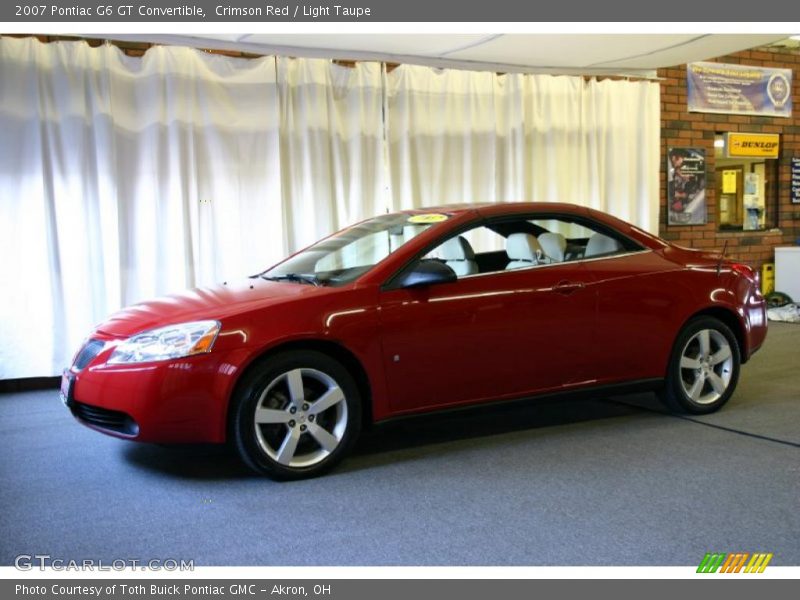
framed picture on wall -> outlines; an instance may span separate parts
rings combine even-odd
[[[705,153],[703,148],[681,147],[669,147],[667,155],[667,185],[668,225],[692,225],[705,224],[707,220],[706,192]]]

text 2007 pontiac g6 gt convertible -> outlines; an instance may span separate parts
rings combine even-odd
[[[372,218],[324,239],[247,281],[189,291],[136,305],[114,315],[92,332],[62,379],[62,396],[76,418],[90,427],[117,437],[154,442],[232,442],[245,463],[259,472],[284,480],[316,475],[332,467],[351,448],[362,426],[404,415],[505,400],[598,388],[651,387],[672,410],[706,414],[723,406],[736,388],[740,367],[762,344],[766,335],[765,303],[749,267],[668,243],[618,219],[584,207],[549,202],[459,206],[403,212]]]

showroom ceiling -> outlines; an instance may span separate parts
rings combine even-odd
[[[118,39],[260,53],[353,60],[374,60],[482,70],[595,74],[623,74],[635,76],[654,76],[657,68],[723,56],[737,51],[770,44],[786,38],[786,34],[490,34],[263,34],[138,35],[108,36]]]

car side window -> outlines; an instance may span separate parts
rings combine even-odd
[[[468,230],[450,238],[430,251],[424,256],[422,260],[435,260],[443,262],[452,269],[458,277],[502,270],[507,262],[507,256],[505,252],[505,238],[500,234],[485,226],[481,225]]]
[[[585,259],[612,256],[629,251],[630,244],[624,237],[604,227],[582,220],[574,220],[570,217],[544,216],[540,218],[523,217],[487,222],[453,236],[431,250],[422,259],[444,262],[460,277],[554,264]]]
[[[533,219],[529,221],[539,233],[537,239],[542,247],[546,264],[589,258],[605,257],[623,253],[628,251],[624,238],[604,228],[582,221],[574,221],[563,218],[549,218],[545,219]]]

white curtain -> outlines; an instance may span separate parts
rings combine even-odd
[[[660,88],[658,82],[602,81],[591,80],[587,83],[586,124],[584,130],[592,158],[587,178],[591,189],[585,204],[635,224],[647,231],[657,234],[659,217],[660,105]]]
[[[379,62],[342,67],[328,61],[266,57],[248,61],[177,47],[153,47],[141,58],[127,57],[112,45],[93,49],[81,42],[40,43],[36,40],[0,38],[0,353],[0,379],[58,374],[91,327],[118,308],[155,295],[253,273],[327,233],[385,210],[450,203],[535,200],[572,202],[602,209],[656,232],[658,208],[659,98],[656,83],[459,71],[403,66],[388,72]]]
[[[660,118],[658,83],[585,79],[581,77],[453,71],[403,65],[387,74],[387,133],[393,209],[459,202],[547,201],[576,203],[606,211],[654,233],[658,230],[658,181]]]
[[[383,151],[383,99],[381,63],[359,62],[352,67],[338,65],[326,60],[277,58],[280,97],[281,157],[283,184],[283,218],[289,245],[285,250],[301,248],[337,230],[364,218],[384,211],[386,206],[386,187]]]
[[[281,209],[277,92],[274,59],[236,60],[177,47],[154,47],[141,59],[127,57],[112,45],[92,49],[84,43],[41,44],[33,39],[0,39],[0,280],[4,289],[0,303],[0,379],[57,374],[92,327],[116,309],[152,296],[254,272],[281,258],[285,250]]]
[[[497,114],[493,89],[494,74],[487,72],[475,72],[402,65],[388,73],[386,87],[388,159],[391,178],[391,207],[396,210],[424,206],[497,201],[496,186]]]

